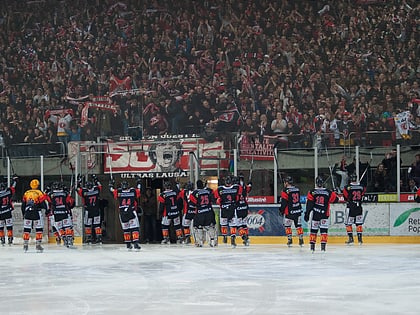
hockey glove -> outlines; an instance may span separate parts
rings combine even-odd
[[[307,222],[309,221],[310,211],[307,210],[305,213],[304,217],[304,221]]]

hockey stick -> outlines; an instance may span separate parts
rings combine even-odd
[[[9,150],[10,149],[6,148],[6,152],[7,156],[9,159],[10,166],[11,168],[12,174],[16,174],[14,168],[12,161],[12,159],[10,155]]]
[[[64,158],[60,160],[59,166],[60,170],[60,179],[63,184],[63,175],[62,166],[64,162],[65,162],[67,158],[65,156]]]
[[[364,171],[360,177],[359,180],[360,183],[366,174],[367,172],[367,171],[369,168],[371,164],[373,159],[372,155],[372,151],[370,154],[370,159]]]
[[[336,192],[336,188],[333,174],[332,169],[331,163],[328,152],[327,145],[328,144],[324,144],[325,148],[326,155],[328,163],[328,165],[330,173],[331,180],[334,192],[335,190]]]
[[[256,146],[255,143],[255,138],[251,138],[251,140],[253,148],[251,158],[251,166],[249,174],[248,182],[251,182],[252,181],[252,177],[254,162],[255,146]]]
[[[110,152],[109,142],[106,139],[107,145],[107,150],[108,154],[107,159],[109,159],[109,163],[110,177],[111,183],[113,180],[112,164],[112,160]]]

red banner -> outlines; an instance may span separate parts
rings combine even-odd
[[[116,143],[108,142],[107,153],[104,154],[104,173],[135,173],[142,177],[147,178],[183,177],[189,176],[190,164],[190,155],[192,155],[196,164],[198,160],[200,170],[208,170],[227,169],[229,165],[230,158],[229,153],[223,150],[223,142],[218,141],[210,143],[206,142],[203,138],[196,138],[192,139],[186,139],[172,140],[164,142],[148,141],[141,143]]]
[[[286,141],[274,136],[265,136],[259,140],[258,137],[253,138],[245,136],[243,136],[240,141],[240,150],[239,154],[241,159],[250,160],[252,159],[257,160],[268,160],[272,161],[274,156],[274,147],[277,143]],[[259,141],[262,140],[262,142]]]

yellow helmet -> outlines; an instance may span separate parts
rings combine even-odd
[[[30,187],[33,189],[37,189],[39,187],[40,183],[37,179],[33,179],[30,183]]]

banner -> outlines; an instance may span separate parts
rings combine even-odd
[[[390,235],[403,236],[420,236],[420,208],[418,203],[408,203],[406,204],[390,204]]]
[[[89,117],[88,112],[91,108],[102,110],[107,110],[111,111],[115,114],[118,110],[118,106],[116,104],[110,103],[108,98],[105,99],[107,100],[102,100],[94,102],[85,102],[83,108],[81,112],[81,125],[82,127],[86,125],[88,121]]]
[[[273,161],[274,155],[274,147],[278,141],[282,141],[278,137],[274,136],[265,136],[262,138],[257,137],[253,138],[245,136],[241,136],[239,144],[240,144],[239,148],[240,148],[239,154],[241,159],[250,160],[254,159],[255,160],[266,160]]]
[[[76,165],[76,161],[80,153],[82,160],[81,161],[82,165],[78,165],[82,168],[93,169],[98,163],[98,159],[97,152],[101,150],[97,150],[95,141],[70,141],[68,144],[68,157],[69,165],[70,169],[74,169]]]
[[[277,206],[260,205],[258,206],[250,206],[247,219],[247,224],[249,231],[249,236],[285,236],[285,231],[284,226],[278,211],[279,207]]]
[[[223,142],[219,141],[208,143],[204,138],[195,138],[191,139],[181,139],[162,142],[150,141],[145,141],[141,143],[115,143],[108,141],[108,146],[104,155],[104,173],[135,173],[144,178],[155,178],[184,177],[189,176],[190,162],[190,155],[192,155],[194,162],[199,164],[199,169],[202,171],[222,169],[227,169],[229,162],[229,152],[223,151]]]
[[[405,111],[396,115],[395,120],[395,124],[396,128],[401,135],[402,139],[408,139],[411,137],[408,135],[411,123],[410,118],[411,120],[411,114],[409,111]]]

